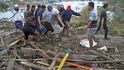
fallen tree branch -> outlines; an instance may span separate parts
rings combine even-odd
[[[34,63],[26,62],[19,62],[22,64],[26,66],[38,69],[43,70],[48,70],[48,68],[42,67],[38,65],[32,64]]]
[[[15,41],[8,45],[6,46],[10,47],[14,45],[20,41],[22,39],[19,39]]]
[[[98,55],[104,58],[110,60],[114,60],[108,56],[105,55],[98,52],[94,50],[92,50],[88,51],[94,54]]]
[[[38,49],[38,51],[42,53],[44,56],[44,57],[49,58],[49,56],[44,52],[47,52],[39,48],[32,44],[32,42],[29,42],[30,45],[34,48],[36,49],[34,50]]]
[[[41,62],[42,61],[38,61],[36,62],[42,65],[50,67],[48,66],[51,66],[47,63]]]
[[[58,56],[59,55],[56,55],[53,60],[49,68],[47,69],[52,70],[57,60]]]
[[[11,58],[8,63],[7,68],[6,70],[13,70],[15,62],[15,57],[14,59],[12,58]]]
[[[77,62],[82,63],[113,63],[124,62],[124,60],[115,60],[109,61],[111,60],[105,61],[89,61],[81,60],[71,59],[67,59],[67,61],[75,62],[79,63]]]

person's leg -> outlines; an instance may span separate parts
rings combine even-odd
[[[96,32],[97,33],[101,28],[101,24],[99,24],[97,29]]]
[[[70,36],[69,30],[70,30],[69,26],[67,29],[67,36]]]
[[[44,38],[46,34],[47,30],[44,26],[41,30],[41,32],[40,36],[41,40],[44,39]]]
[[[15,21],[15,23],[16,33],[18,30],[18,21]]]
[[[89,45],[91,49],[93,46],[93,38],[95,37],[95,33],[96,29],[94,28],[89,28],[88,31],[88,35]]]
[[[93,40],[92,39],[88,39],[89,41],[90,48],[94,47],[93,46]]]
[[[40,39],[40,37],[41,31],[39,26],[37,26],[37,41],[41,40]]]
[[[17,21],[19,22],[18,26],[21,31],[23,27],[23,23],[22,20]]]
[[[66,22],[64,20],[63,22],[65,26],[62,32],[62,35],[65,35],[67,30]]]
[[[43,24],[47,31],[45,33],[46,35],[49,31],[53,32],[53,29],[50,23],[46,22],[43,23],[45,24]]]
[[[28,42],[28,36],[29,36],[28,32],[24,31],[24,36],[25,34],[24,40],[25,38],[24,42],[24,46],[28,44],[29,40]]]
[[[103,27],[105,31],[104,38],[104,39],[108,39],[108,29],[107,24],[104,24]]]
[[[70,36],[69,32],[70,26],[68,21],[65,21],[66,30],[67,32],[67,36]]]
[[[23,22],[20,20],[16,21],[15,22],[16,29],[18,29],[22,30],[23,26]]]

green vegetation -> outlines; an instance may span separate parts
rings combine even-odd
[[[4,24],[0,24],[0,29],[8,29],[9,30],[15,28],[14,24],[10,22],[8,22]]]
[[[83,21],[79,18],[72,18],[71,22],[69,23],[74,27],[80,27],[85,25],[85,23],[83,23]]]
[[[4,11],[7,10],[8,6],[8,5],[2,2],[0,2],[0,11]]]
[[[124,19],[116,19],[116,17],[113,21],[109,22],[106,23],[108,23],[109,31],[109,35],[118,36],[124,36],[124,27],[123,29],[124,25]],[[70,24],[72,25],[70,26],[77,27],[81,27],[85,25],[82,21],[81,19],[77,18],[73,18]],[[104,34],[104,29],[101,29],[99,33],[100,34]]]
[[[19,2],[19,0],[12,0],[14,4],[18,4]]]

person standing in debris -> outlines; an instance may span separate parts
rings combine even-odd
[[[79,16],[81,16],[80,13],[78,13],[72,10],[70,5],[66,7],[68,8],[61,14],[62,18],[63,21],[65,26],[63,32],[64,34],[66,30],[67,34],[67,36],[70,36],[69,31],[70,27],[69,23],[72,17],[72,15]]]
[[[30,10],[30,5],[28,4],[25,12],[24,13],[24,18],[25,22],[26,22],[28,15],[28,14]]]
[[[18,30],[18,29],[22,30],[23,24],[23,19],[24,21],[23,16],[22,18],[20,11],[19,13],[19,9],[18,5],[15,5],[13,13],[14,13],[12,17],[9,18],[10,20],[12,18],[12,20],[15,24],[16,29]]]
[[[62,19],[62,14],[65,10],[64,5],[63,4],[59,4],[58,3],[57,8]],[[58,24],[61,26],[62,26],[60,23]],[[64,22],[63,21],[63,23],[64,23]]]
[[[35,33],[36,26],[34,21],[33,18],[34,18],[33,13],[29,12],[27,15],[27,20],[24,25],[23,30],[25,36],[24,39],[25,37],[24,46],[28,44],[29,42],[29,35],[34,35]]]
[[[88,5],[88,9],[90,12],[89,19],[87,24],[87,28],[88,30],[87,31],[88,37],[90,48],[94,47],[93,46],[93,39],[95,36],[96,29],[97,25],[97,21],[98,17],[97,12],[94,11],[94,3],[93,2],[89,2]]]
[[[42,19],[44,11],[46,10],[46,7],[47,6],[43,5],[39,8],[39,12],[38,10],[36,17],[36,22],[38,35],[38,42],[40,38],[41,40],[41,36],[43,36],[43,34],[48,30],[44,27],[43,22],[43,17]]]
[[[59,14],[59,11],[51,6],[52,5],[48,5],[47,8],[47,9],[44,13],[44,20],[45,20],[50,23],[53,29],[54,30],[52,34],[54,34],[55,38],[60,38],[60,35],[64,27],[64,25]],[[60,23],[62,26],[62,27],[59,25],[59,21]]]
[[[108,36],[108,32],[107,19],[107,13],[106,12],[108,8],[108,4],[106,2],[103,6],[103,10],[101,12],[100,16],[100,20],[99,25],[96,32],[97,33],[100,29],[101,28],[103,27],[105,31],[104,38],[105,40],[109,40]]]

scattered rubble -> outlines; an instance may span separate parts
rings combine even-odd
[[[123,70],[124,68],[124,57],[122,59],[123,54],[122,53],[124,52],[122,47],[123,47],[123,42],[124,37],[115,37],[118,39],[116,39],[113,37],[111,37],[111,40],[106,42],[100,37],[102,36],[97,36],[97,37],[99,41],[98,45],[93,48],[94,49],[89,49],[81,47],[80,43],[81,37],[83,40],[82,32],[80,31],[75,32],[77,33],[72,33],[76,31],[72,30],[71,33],[71,37],[68,37],[64,36],[61,41],[53,41],[49,40],[52,38],[46,38],[43,40],[39,42],[34,41],[36,40],[31,40],[31,42],[25,48],[23,45],[23,36],[22,32],[14,32],[9,34],[4,37],[1,37],[1,44],[2,42],[0,49],[0,70],[61,70],[62,67],[62,70],[82,70],[80,69],[89,70],[93,69],[98,70]],[[122,43],[122,46],[119,44],[117,43]],[[104,47],[102,46],[103,44],[104,46]],[[120,39],[121,41],[118,40]],[[66,57],[65,55],[66,53]]]

